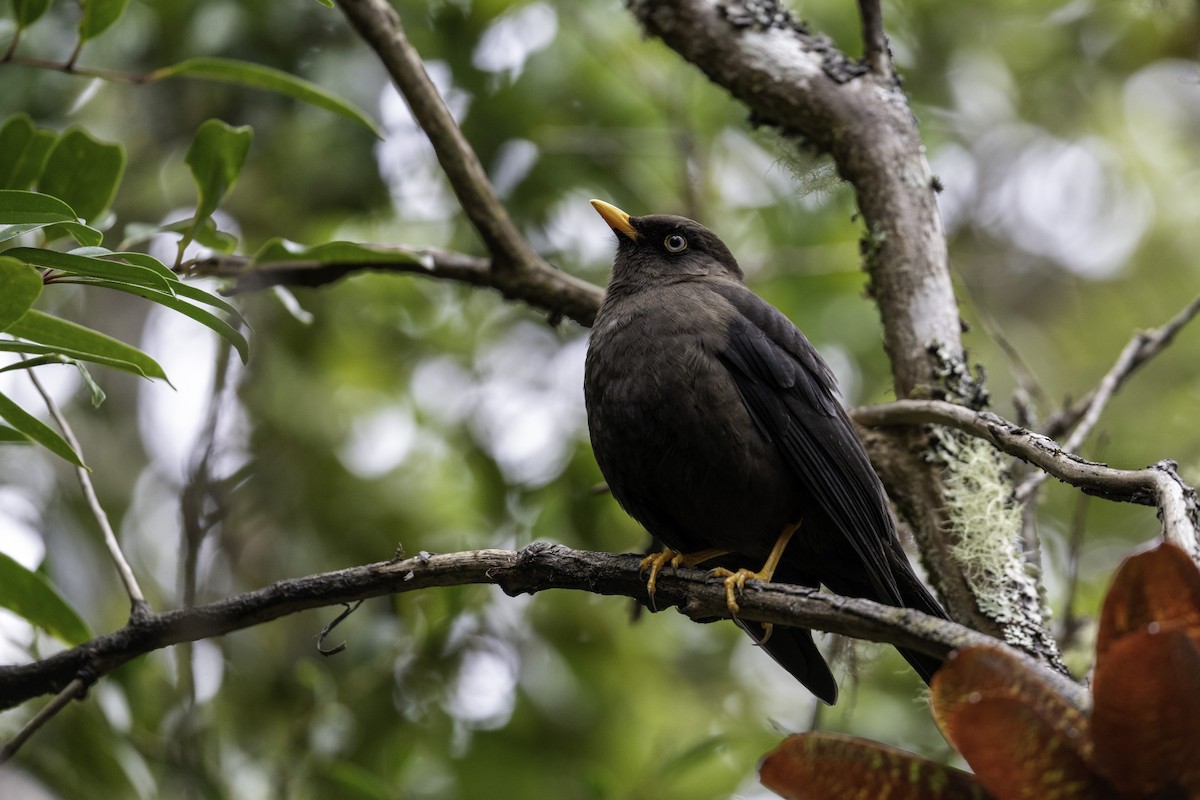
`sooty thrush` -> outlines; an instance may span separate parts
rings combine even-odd
[[[834,376],[813,346],[786,316],[745,287],[742,272],[727,246],[709,229],[684,217],[661,215],[635,217],[595,199],[592,204],[616,234],[618,244],[610,283],[590,336],[585,375],[585,395],[591,441],[600,467],[618,503],[672,552],[651,559],[650,591],[657,573],[666,563],[711,563],[726,576],[731,610],[737,611],[733,591],[747,577],[759,577],[861,597],[946,618],[945,612],[917,578],[900,546],[884,491],[839,400]],[[836,702],[837,684],[807,629],[781,626],[761,637],[739,622],[783,667],[824,702]],[[900,652],[927,683],[942,662],[902,648]],[[743,568],[768,565],[757,574]]]

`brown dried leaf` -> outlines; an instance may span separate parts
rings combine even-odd
[[[1097,769],[1122,791],[1141,796],[1165,790],[1200,797],[1200,648],[1188,634],[1184,621],[1163,625],[1154,622],[1147,629],[1119,638],[1098,660],[1094,681],[1094,708],[1091,721]]]
[[[943,729],[971,765],[979,783],[1000,800],[1017,800],[1021,798],[1044,800],[1106,800],[1119,797],[1111,786],[1091,770],[1074,743],[1063,732],[1018,698],[997,696],[972,698],[954,707]]]
[[[1104,602],[1101,616],[1096,648],[1098,661],[1122,636],[1142,630],[1153,622],[1164,624],[1174,622],[1182,623],[1193,638],[1200,642],[1200,570],[1184,550],[1164,541],[1152,548],[1127,557],[1118,568]]]
[[[873,800],[884,797],[894,800],[986,800],[990,797],[969,774],[893,747],[842,735],[825,733],[809,733],[790,736],[765,758],[760,767],[760,779],[764,786],[788,800]]]
[[[1060,695],[1030,666],[999,645],[968,648],[954,652],[932,680],[931,703],[935,719],[942,730],[971,764],[971,756],[954,737],[949,724],[957,710],[964,705],[992,699],[1008,699],[1025,706],[1038,718],[1070,744],[1085,763],[1091,763],[1092,745],[1087,718]],[[1001,741],[999,732],[995,732],[996,741]]]

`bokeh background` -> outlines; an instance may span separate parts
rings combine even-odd
[[[122,667],[52,721],[0,775],[4,797],[425,798],[762,798],[754,766],[786,732],[814,727],[851,732],[950,759],[921,699],[921,686],[890,649],[825,638],[844,688],[838,707],[821,708],[730,624],[695,625],[673,613],[633,615],[630,602],[563,592],[511,599],[492,587],[462,587],[369,601],[330,636],[349,647],[332,659],[318,655],[313,638],[338,610],[310,612],[194,646],[188,671],[172,649]],[[198,553],[198,601],[214,599],[279,579],[385,559],[394,553],[520,546],[539,539],[612,552],[645,549],[647,536],[594,486],[601,480],[588,446],[581,387],[586,331],[484,291],[415,277],[361,274],[327,287],[239,296],[253,329],[251,362],[233,365],[206,328],[128,297],[52,286],[42,307],[137,343],[163,363],[175,389],[96,369],[109,400],[94,409],[70,368],[40,370],[79,432],[101,498],[156,610],[181,602],[181,493],[206,449],[216,479],[204,505],[216,523]],[[886,27],[935,171],[970,357],[985,369],[997,412],[1043,416],[1095,385],[1135,330],[1165,323],[1200,288],[1200,5],[1176,0],[1038,2],[908,0],[884,3]],[[877,315],[865,292],[853,195],[829,164],[748,123],[746,112],[660,43],[646,40],[617,0],[403,0],[396,4],[409,34],[523,232],[554,265],[602,286],[612,251],[611,233],[586,202],[600,196],[633,213],[685,213],[713,227],[739,256],[752,287],[797,321],[836,369],[849,405],[892,398]],[[248,162],[219,219],[249,253],[276,235],[309,245],[336,239],[441,247],[483,254],[401,99],[338,12],[310,0],[133,0],[120,24],[86,47],[80,63],[139,73],[202,54],[246,59],[299,74],[360,105],[382,124],[383,142],[343,118],[272,94],[190,80],[135,87],[0,63],[0,118],[23,110],[45,127],[81,126],[128,149],[129,166],[108,226],[112,244],[131,223],[171,221],[189,213],[195,195],[183,157],[197,125],[211,117],[255,129]],[[47,574],[99,633],[122,626],[129,608],[69,470],[46,453],[0,448],[0,550]],[[1087,654],[1089,620],[1120,555],[1158,531],[1152,510],[1083,499],[1069,487],[1047,484],[1037,516],[1047,597],[1061,624],[1070,604],[1073,650]],[[1190,329],[1121,391],[1082,453],[1127,468],[1173,457],[1193,484],[1200,479],[1200,332]],[[61,60],[71,51],[77,8],[61,2],[23,37],[19,53]],[[855,3],[812,0],[792,9],[851,55],[860,51]],[[0,612],[0,658],[12,663],[60,646]],[[20,373],[0,375],[0,389],[32,409],[37,399]],[[0,716],[5,740],[35,712],[34,704]],[[13,30],[0,16],[0,47]]]

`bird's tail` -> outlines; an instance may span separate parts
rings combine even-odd
[[[837,701],[838,686],[827,663],[815,644],[810,630],[776,625],[768,636],[760,623],[743,621],[734,618],[738,625],[757,642],[778,663],[818,698],[831,705]]]
[[[903,564],[895,571],[900,592],[901,607],[910,608],[940,619],[950,620],[949,616],[912,570],[905,556],[901,553],[898,558],[903,559]],[[904,648],[896,649],[928,685],[934,674],[943,664],[942,659]],[[885,599],[880,602],[892,603]]]

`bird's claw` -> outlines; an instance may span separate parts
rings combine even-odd
[[[716,568],[709,574],[718,577],[724,577],[727,605],[732,616],[736,617],[740,611],[740,607],[736,600],[736,593],[743,591],[745,582],[750,579],[767,581],[771,576],[765,576],[762,572],[757,573],[745,568],[734,571],[723,568]],[[774,623],[761,623],[764,632],[761,638],[751,635],[754,640],[756,646],[764,646],[771,637],[774,627]],[[749,628],[744,628],[749,633]]]
[[[650,574],[646,586],[651,609],[656,610],[654,603],[657,578],[663,569],[668,565],[673,569],[683,566],[692,567],[717,557],[727,554],[731,551],[720,549],[707,549],[686,554],[669,548],[656,553],[645,556],[640,563],[639,568],[640,575],[649,570]]]
[[[724,578],[724,582],[727,605],[731,614],[735,616],[741,611],[736,598],[737,594],[742,592],[746,581],[751,579],[762,580],[770,580],[770,576],[744,568],[732,571],[723,567],[719,567],[711,571],[711,576]]]
[[[654,600],[658,575],[666,565],[670,564],[673,568],[678,566],[677,559],[682,559],[682,553],[669,549],[665,549],[657,553],[650,554],[643,558],[639,566],[639,575],[643,575],[649,570],[649,576],[646,585],[650,608],[656,611]]]

